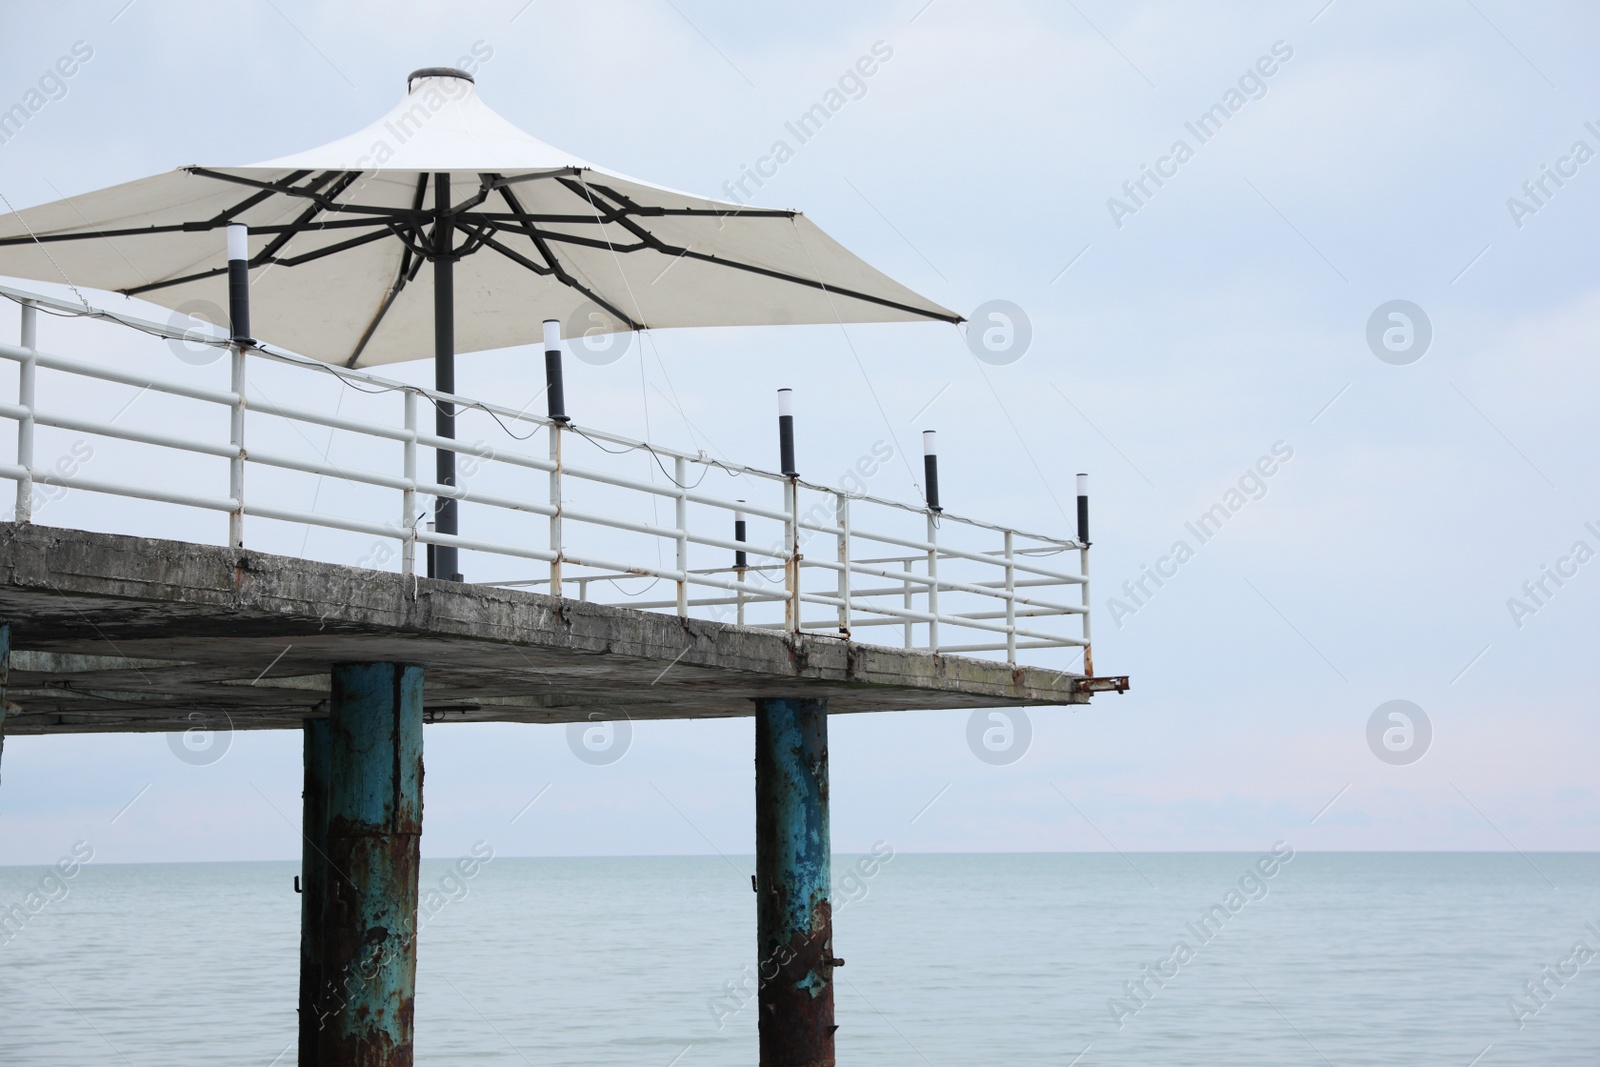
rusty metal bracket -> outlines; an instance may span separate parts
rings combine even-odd
[[[1074,689],[1076,693],[1114,692],[1123,693],[1127,691],[1130,685],[1128,676],[1103,676],[1099,677],[1085,677],[1074,680]]]

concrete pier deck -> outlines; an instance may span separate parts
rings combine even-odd
[[[0,619],[13,627],[7,735],[176,731],[193,726],[192,712],[227,713],[233,729],[297,729],[305,719],[328,715],[331,665],[337,662],[406,662],[426,667],[425,721],[573,722],[599,718],[678,719],[752,715],[758,697],[825,698],[831,712],[1087,704],[1092,685],[1079,674],[867,644],[813,634],[799,635],[566,600],[517,590],[457,584],[224,547],[0,522]]]

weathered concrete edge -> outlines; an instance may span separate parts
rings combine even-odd
[[[1080,675],[1031,667],[804,635],[795,638],[771,631],[582,602],[518,590],[461,585],[422,578],[407,583],[395,574],[218,546],[26,524],[0,523],[0,587],[189,608],[203,627],[217,608],[285,633],[339,630],[349,634],[376,633],[560,650],[650,661],[675,661],[685,666],[857,686],[955,693],[1021,705],[1059,705],[1088,703],[1072,684]],[[18,647],[27,647],[27,620],[17,620]]]

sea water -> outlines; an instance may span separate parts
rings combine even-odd
[[[903,855],[868,864],[835,856],[838,1054],[841,1064],[964,1064],[1471,1065],[1600,1063],[1600,955],[1600,908],[1600,856],[1589,854],[1293,854],[1280,853]],[[416,1061],[420,1064],[527,1065],[752,1065],[757,1063],[752,859],[719,857],[492,859],[465,878],[447,861],[424,861],[422,884],[429,911],[418,938]],[[70,1064],[287,1066],[295,1061],[299,900],[293,863],[101,865],[88,863],[0,946],[0,1065]],[[46,868],[0,867],[0,908],[23,901],[44,879]]]

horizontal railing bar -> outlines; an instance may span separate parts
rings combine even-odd
[[[901,596],[905,591],[903,580],[900,585],[889,587],[862,589],[852,588],[852,597],[891,596]],[[1064,584],[1056,580],[1041,579],[1036,581],[1020,582],[1015,583],[1015,588],[1021,589],[1030,588],[1056,587]],[[993,595],[1005,600],[1004,583],[982,583],[966,583],[994,592],[974,595]],[[905,577],[895,572],[887,572],[899,580]],[[942,589],[949,580],[941,576],[940,580]],[[860,561],[852,561],[852,567],[858,565]],[[930,584],[923,575],[924,580],[922,584]]]
[[[903,618],[921,618],[921,621],[932,621],[991,632],[1004,633],[1014,632],[1018,635],[1048,640],[1060,640],[1067,643],[1083,644],[1081,639],[1063,637],[1038,631],[989,623],[941,614],[936,616],[923,613],[913,613],[901,608],[860,605],[858,610]],[[800,601],[834,607],[841,607],[845,603],[842,599],[824,594],[802,592],[799,597]]]
[[[943,576],[935,578],[908,572],[899,574],[864,567],[851,563],[849,567],[850,572],[864,574],[888,580],[907,582],[920,586],[931,587],[936,585],[941,592],[948,591],[960,592],[1004,600],[1008,599],[1018,604],[1053,608],[1064,614],[1082,614],[1086,609],[1081,605],[1068,605],[1015,596],[994,588],[954,581]],[[836,573],[846,566],[830,560],[802,560],[802,567],[820,569]],[[896,594],[904,590],[894,590]],[[880,595],[893,595],[888,592]]]
[[[400,490],[416,489],[415,485],[410,480],[369,471],[342,467],[336,464],[296,458],[246,447],[244,454],[245,461],[261,465],[337,478],[341,480]]]
[[[595,603],[604,603],[613,606],[625,606],[640,610],[654,610],[675,609],[679,603],[676,599],[646,602],[591,601]],[[686,606],[690,608],[699,607],[731,606],[740,603],[739,597],[722,597],[724,598],[686,599]],[[746,595],[742,602],[747,605],[762,603],[782,602],[788,598],[783,596],[768,596]],[[563,581],[571,580],[564,577]]]
[[[687,538],[692,543],[723,549],[735,552],[740,551],[773,559],[782,560],[787,558],[787,553],[777,547],[762,549],[754,542],[742,542],[727,538],[721,538],[706,534],[688,533]],[[745,569],[754,569],[752,566]]]
[[[937,552],[940,559],[958,558],[995,566],[1005,566],[1004,559],[977,552],[969,552],[946,545],[876,533],[852,525],[851,535],[853,540],[865,540],[894,545],[923,552]],[[1064,581],[1081,582],[1083,576],[1060,573],[1013,560],[1011,565],[1017,570],[1024,570],[1047,577],[1059,578]]]
[[[231,458],[238,454],[238,448],[228,444],[214,444],[106,424],[99,424],[67,416],[36,412],[34,418],[36,424],[100,436],[223,458]]]
[[[1067,604],[1011,595],[1002,590],[977,588],[954,582],[941,576],[938,581],[940,592],[951,591],[1003,601],[1010,600],[1017,605],[1043,609],[1043,614],[1060,615],[1083,615],[1087,609],[1081,604]],[[852,597],[857,598],[881,596],[903,596],[906,591],[902,588],[895,589],[851,590]],[[839,564],[814,563],[808,562],[804,564],[838,572]],[[931,586],[932,582],[924,581],[920,585]],[[925,589],[914,589],[913,593],[925,592]]]
[[[1064,610],[1057,608],[1046,608],[1035,610],[1018,610],[1012,613],[1013,618],[1063,618],[1083,614],[1085,609],[1080,605],[1073,610]],[[946,616],[947,618],[994,619],[1003,619],[1009,616],[1004,610],[991,612],[962,612]]]
[[[926,562],[926,552],[907,556],[882,557],[855,560],[854,562],[870,564],[921,562]],[[1077,547],[1067,547],[1051,548],[1016,549],[1013,556],[1034,555],[1057,555],[1072,551],[1077,551]],[[993,562],[1003,565],[1005,556],[1002,551],[983,554],[992,557]],[[1015,536],[1027,536],[1019,533]]]
[[[109,483],[77,476],[66,476],[52,471],[36,469],[29,471],[15,464],[0,465],[0,478],[16,481],[28,476],[36,483],[49,484],[101,494],[177,504],[201,509],[227,512],[235,509],[238,505],[236,500],[195,496],[163,490],[155,490]]]
[[[416,443],[421,446],[468,456],[474,456],[489,462],[500,462],[548,473],[554,470],[554,464],[549,460],[514,452],[509,452],[497,449],[491,445],[465,441],[459,438],[446,438],[419,430],[416,434]],[[567,468],[563,467],[563,473],[567,473]]]
[[[563,507],[561,513],[562,519],[648,535],[664,539],[675,540],[683,534],[678,529],[620,519],[615,519],[584,511]]]
[[[404,541],[408,538],[406,529],[397,525],[370,522],[356,519],[348,519],[323,513],[304,512],[296,509],[279,508],[268,505],[255,505],[247,503],[243,509],[245,515],[277,520],[291,523],[343,530]]]
[[[1006,651],[1010,646],[1006,643],[992,643],[994,644],[941,645],[940,652],[957,654],[979,652]],[[1068,647],[1081,647],[1081,643],[1061,641],[1040,640],[1036,641],[1017,642],[1014,647],[1018,650],[1035,650]]]
[[[260,396],[253,396],[247,402],[247,410],[253,413],[261,413],[369,436],[379,437],[403,443],[418,435],[401,427],[393,427],[333,414],[325,414],[268,400]]]
[[[205,389],[177,382],[121,371],[66,357],[37,352],[36,365],[41,368],[71,373],[134,387],[152,389],[161,392],[230,407],[239,400],[234,392]],[[0,357],[18,362],[35,357],[35,351],[0,342]]]
[[[459,501],[497,507],[507,510],[549,516],[556,512],[552,505],[484,493],[459,486],[449,486],[438,483],[424,481],[416,483],[415,488],[417,492],[437,497],[445,497]]]
[[[554,554],[548,551],[498,542],[485,541],[434,531],[418,530],[415,535],[417,542],[518,557],[550,562],[555,559]]]

